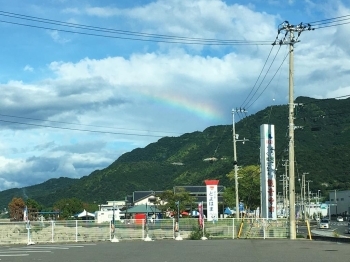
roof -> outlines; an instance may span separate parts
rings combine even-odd
[[[164,191],[134,191],[133,194],[133,203],[137,202],[151,196],[153,196],[161,194]]]
[[[136,205],[124,211],[127,213],[156,213],[160,213],[161,211],[153,205]]]
[[[83,217],[95,217],[95,214],[88,212],[84,209],[82,212],[74,215],[76,217],[80,217],[78,218]]]
[[[175,193],[176,192],[178,188],[179,189],[181,188],[191,193],[192,194],[206,194],[207,190],[206,186],[175,186],[174,189]],[[221,185],[217,185],[218,193],[220,193],[224,191],[225,187]]]

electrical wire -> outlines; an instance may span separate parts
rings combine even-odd
[[[312,22],[306,23],[309,25],[314,29],[318,29],[330,27],[342,25],[350,24],[350,15],[345,15],[341,16],[327,19],[320,20]]]
[[[345,15],[337,17],[326,19],[320,20],[306,23],[311,25],[315,24],[319,24],[328,23],[331,21],[341,19],[345,17],[349,17],[347,18],[350,19],[350,15]]]
[[[313,29],[319,29],[331,27],[337,26],[350,24],[350,21],[346,23],[340,23],[332,25],[328,25],[316,27]]]
[[[142,134],[128,133],[118,132],[102,131],[96,130],[80,129],[76,128],[60,127],[45,125],[40,124],[26,123],[14,121],[2,120],[0,118],[0,122],[8,123],[13,124],[27,125],[30,126],[41,127],[57,129],[74,131],[78,131],[94,133],[108,134],[119,135],[135,136],[146,137],[165,137],[160,135]]]
[[[168,35],[158,34],[143,33],[139,32],[124,30],[120,30],[100,27],[85,25],[74,23],[63,22],[61,21],[30,16],[17,14],[8,12],[0,11],[0,15],[17,18],[27,20],[39,22],[70,27],[75,28],[91,30],[95,31],[104,32],[123,34],[137,36],[149,37],[162,38],[171,39],[192,40],[196,40],[208,42],[212,41],[216,42],[220,41],[221,42],[249,42],[246,40],[231,40],[213,39],[199,38],[185,37]],[[261,41],[268,43],[271,41]]]
[[[153,34],[123,30],[111,29],[101,27],[97,27],[79,24],[63,22],[55,20],[48,19],[0,11],[0,16],[2,16],[34,22],[65,27],[69,29],[89,30],[98,33],[91,33],[57,28],[53,28],[44,26],[1,20],[0,22],[10,24],[30,27],[34,28],[58,31],[62,32],[110,38],[114,38],[128,40],[142,41],[155,42],[200,45],[269,45],[271,41],[259,41],[237,40],[213,39],[199,38],[195,38],[167,35],[157,34]],[[114,35],[97,34],[99,33],[108,33]],[[128,35],[126,36],[119,36],[121,35]]]
[[[243,101],[240,107],[243,108],[244,108],[244,105],[247,100],[253,91],[254,91],[255,87],[259,80],[265,67],[270,56],[274,47],[274,46],[273,44],[268,55],[266,59],[263,67],[261,71],[260,72],[260,73],[253,86],[245,100]]]
[[[245,107],[249,108],[247,107],[254,97],[260,88],[265,79],[273,64],[280,50],[281,46],[279,46],[279,48],[274,57],[271,63],[270,64],[270,65],[265,74],[259,85],[255,91],[252,96],[243,107],[245,108]],[[256,100],[253,102],[254,103]]]
[[[4,114],[0,114],[0,116],[8,117],[12,118],[16,118],[29,120],[40,121],[46,122],[63,124],[74,125],[82,126],[93,127],[104,128],[121,130],[136,131],[146,132],[161,133],[177,134],[180,135],[181,133],[176,132],[164,131],[146,130],[133,129],[125,128],[120,128],[110,127],[106,126],[92,125],[77,123],[68,122],[62,121],[46,120],[37,118],[33,118],[18,116],[8,115]]]
[[[257,101],[266,90],[271,83],[273,79],[274,79],[276,75],[279,71],[289,54],[289,51],[286,56],[284,58],[277,70],[272,77],[266,86],[254,101],[246,107],[248,109]]]

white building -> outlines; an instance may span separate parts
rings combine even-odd
[[[109,222],[113,220],[113,213],[114,215],[114,220],[119,220],[124,219],[125,213],[126,212],[122,212],[119,208],[121,208],[125,206],[125,201],[107,201],[107,204],[103,204],[99,205],[99,211],[95,211],[95,221],[96,223],[100,223]]]
[[[329,217],[329,205],[324,203],[311,203],[308,205],[307,203],[305,206],[305,212],[308,217],[313,218],[319,217],[321,218],[325,217]]]
[[[350,213],[350,190],[340,191],[336,190],[332,190],[334,191],[329,192],[329,201],[331,213],[331,215],[339,215],[348,216]]]

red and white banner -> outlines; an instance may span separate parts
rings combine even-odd
[[[260,126],[260,137],[261,141],[260,145],[261,167],[261,214],[262,218],[276,219],[277,215],[276,186],[276,179],[275,156],[275,132],[274,125],[264,124]]]
[[[207,197],[207,221],[214,221],[218,220],[218,191],[217,187],[219,182],[219,180],[205,180]]]
[[[200,228],[203,228],[204,221],[203,210],[203,203],[198,203],[198,212],[199,214],[198,221]]]

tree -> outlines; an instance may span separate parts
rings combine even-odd
[[[27,209],[31,209],[35,210],[33,209],[40,211],[42,208],[42,206],[36,201],[33,199],[29,198],[25,201],[25,205],[29,208]]]
[[[60,219],[67,219],[71,218],[74,214],[81,212],[83,209],[83,205],[82,201],[76,198],[65,198],[67,199],[62,199],[58,201],[54,204],[54,209],[55,211],[59,211],[60,215]]]
[[[226,187],[223,194],[223,201],[225,206],[228,207],[234,207],[235,205],[235,191],[234,187]]]
[[[23,213],[25,206],[25,204],[22,198],[13,198],[11,202],[9,203],[8,207],[10,215],[10,218],[17,221],[22,221],[23,219]]]
[[[247,209],[254,209],[260,206],[260,167],[256,165],[251,165],[240,168],[238,171],[239,183],[238,182],[239,196],[239,200],[244,202]],[[224,198],[230,197],[230,200],[226,200],[224,201],[232,204],[231,198],[235,204],[235,185],[226,191],[225,189]],[[232,182],[235,178],[234,169],[227,176]]]
[[[186,210],[186,208],[190,207],[194,205],[195,201],[194,197],[191,196],[189,192],[182,188],[179,188],[177,192],[173,193],[175,192],[172,190],[168,190],[164,191],[159,195],[160,201],[157,202],[161,203],[165,203],[164,204],[159,206],[159,208],[163,211],[172,211],[177,215],[178,206],[177,205],[177,201],[179,204],[179,208],[180,212]]]

